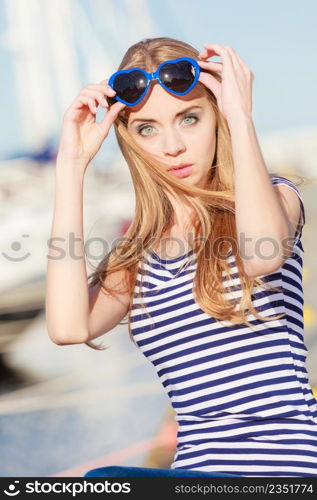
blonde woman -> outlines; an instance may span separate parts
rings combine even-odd
[[[103,349],[91,341],[111,330],[127,316],[130,337],[154,366],[175,411],[178,424],[177,449],[170,469],[150,469],[134,467],[104,467],[87,472],[87,476],[153,475],[160,476],[309,476],[317,474],[317,403],[310,387],[305,363],[307,350],[303,339],[302,233],[305,217],[303,201],[297,186],[290,179],[269,173],[262,157],[252,118],[252,91],[253,73],[232,47],[207,42],[201,52],[184,42],[164,37],[143,40],[128,49],[116,73],[106,80],[84,88],[65,113],[56,167],[56,194],[52,236],[66,241],[71,231],[76,237],[75,260],[66,251],[62,260],[48,259],[46,312],[49,337],[58,345],[85,343],[96,349]],[[104,258],[88,279],[86,275],[82,221],[82,190],[85,171],[107,136],[113,124],[118,144],[130,170],[136,198],[135,212],[125,236]],[[101,124],[94,120],[98,104],[107,110]],[[211,61],[212,56],[220,56],[221,62]]]

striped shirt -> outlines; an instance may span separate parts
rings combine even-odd
[[[174,259],[162,259],[153,250],[146,250],[140,262],[135,286],[131,314],[131,330],[136,343],[145,356],[153,365],[174,409],[178,426],[176,451],[171,468],[228,473],[244,476],[317,476],[317,402],[312,392],[306,367],[307,349],[304,342],[302,268],[304,251],[301,240],[302,228],[305,222],[304,204],[297,187],[290,181],[282,177],[271,177],[272,184],[286,184],[298,194],[301,204],[300,225],[296,235],[292,254],[277,271],[260,277],[281,291],[271,291],[255,286],[252,292],[252,302],[259,314],[265,317],[285,313],[282,319],[264,322],[251,315],[246,316],[254,328],[215,319],[203,311],[195,301],[192,288],[196,267],[194,249]],[[239,278],[234,256],[230,253],[227,260],[230,266],[230,283],[239,284]],[[235,299],[242,295],[240,286],[226,295]],[[189,266],[175,277],[176,272],[185,261]]]

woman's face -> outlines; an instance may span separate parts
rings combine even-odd
[[[212,107],[208,99],[199,86],[195,86],[189,93],[183,96],[176,96],[169,93],[156,82],[151,87],[145,99],[131,109],[128,120],[128,131],[133,138],[141,147],[166,165],[166,170],[173,166],[183,163],[193,165],[192,169],[187,170],[181,178],[186,182],[203,188],[210,174],[210,168],[214,158],[216,146],[216,118]]]

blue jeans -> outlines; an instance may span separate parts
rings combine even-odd
[[[208,472],[185,469],[167,469],[139,467],[125,466],[107,466],[90,470],[82,477],[228,477],[239,477],[238,475],[214,472]]]

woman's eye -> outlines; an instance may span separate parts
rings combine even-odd
[[[153,127],[148,125],[141,127],[138,132],[139,132],[140,135],[151,135],[147,133],[143,134],[142,132],[147,130],[149,129],[153,129]]]
[[[187,119],[192,120],[194,119],[196,122],[198,119],[198,117],[194,115],[189,115],[185,117],[184,120],[189,120]]]
[[[148,125],[143,125],[138,129],[138,133],[143,136],[148,136],[152,135],[150,131],[154,128],[152,126]],[[187,120],[191,120],[184,123],[186,123],[186,125],[190,125],[197,122],[199,120],[198,116],[194,115],[188,115],[183,118],[183,121]]]

